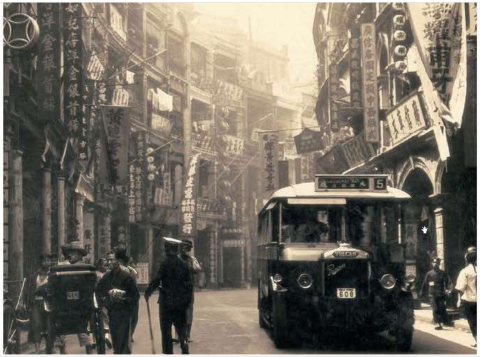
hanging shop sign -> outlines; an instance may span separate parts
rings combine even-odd
[[[97,81],[101,80],[105,72],[105,69],[103,65],[99,59],[96,53],[92,53],[89,58],[88,64],[87,67],[87,78],[91,80]]]
[[[466,97],[466,39],[465,4],[459,3],[408,3],[409,16],[415,39],[422,61],[433,86],[443,102],[450,110],[452,119],[460,124],[462,119]]]
[[[3,35],[3,40],[4,46],[17,50],[24,50],[29,48],[36,44],[39,37],[40,31],[39,25],[34,18],[24,13],[21,12],[12,14],[4,18]]]
[[[135,168],[135,164],[130,164],[129,167],[129,174],[128,197],[128,212],[129,222],[133,224],[136,220],[136,186],[135,175],[136,173]]]
[[[243,155],[245,148],[245,143],[243,139],[233,136],[228,135],[224,135],[224,137],[226,141],[225,147],[225,151],[226,155],[231,156],[229,157],[236,156],[234,157]]]
[[[388,123],[392,144],[394,145],[405,138],[418,131],[426,127],[426,121],[423,113],[420,96],[418,92],[415,92],[404,99],[385,115]]]
[[[64,17],[63,28],[64,62],[64,98],[65,118],[70,137],[78,138],[78,156],[81,163],[87,161],[88,149],[87,119],[84,110],[83,94],[84,90],[83,79],[83,62],[82,19],[82,5],[78,3],[67,3],[61,4]]]
[[[308,182],[312,180],[313,174],[313,153],[309,153],[311,154],[303,155],[301,157],[301,182]]]
[[[337,101],[339,96],[339,88],[340,84],[338,70],[338,64],[332,61],[329,65],[329,77],[328,82],[330,105],[329,104],[330,112],[330,124],[332,131],[336,131],[340,128],[339,119],[339,106]]]
[[[218,79],[215,93],[216,97],[217,104],[221,104],[225,105],[232,104],[237,104],[242,102],[243,96],[243,89],[240,87],[230,83],[219,80]]]
[[[170,119],[152,112],[151,123],[152,129],[156,130],[168,136],[170,134],[173,127],[172,121]]]
[[[60,4],[50,3],[38,3],[38,13],[39,25],[41,29],[39,38],[38,55],[37,63],[41,70],[37,71],[38,87],[38,105],[39,117],[43,120],[60,119],[60,44],[61,40],[60,31],[60,19],[59,14]]]
[[[139,263],[141,262],[137,263],[136,268],[138,274],[136,282],[140,285],[145,285],[149,284],[150,279],[149,276],[149,263]]]
[[[84,247],[88,254],[83,258],[85,264],[95,264],[94,257],[94,217],[93,213],[85,212],[84,214],[83,229],[84,227],[83,234],[83,239]]]
[[[365,136],[365,132],[363,132],[359,135],[358,135],[341,145],[345,159],[347,163],[349,168],[354,167],[368,160],[376,155],[375,149],[372,144],[367,142]]]
[[[268,133],[261,133],[260,150],[262,157],[263,180],[262,181],[262,192],[265,193],[270,194],[278,189],[279,176],[278,178],[278,161],[279,143],[278,145],[279,136],[278,132],[270,132]]]
[[[146,174],[146,159],[145,161],[146,153],[146,133],[142,131],[136,133],[136,160],[134,164],[134,179],[135,213],[135,221],[139,222],[143,220],[145,212],[145,201],[144,192],[146,184],[145,180]]]
[[[187,239],[194,240],[196,235],[197,207],[198,176],[199,162],[199,154],[191,156],[186,175],[186,181],[184,189],[184,193],[181,202],[181,206],[179,218],[180,237],[183,239]]]
[[[380,139],[380,134],[378,108],[377,72],[376,65],[376,46],[375,25],[372,23],[366,23],[361,25],[362,39],[363,78],[363,100],[364,128],[367,142],[374,143],[379,143]]]
[[[309,152],[323,150],[324,146],[322,139],[322,135],[320,131],[313,131],[313,130],[306,128],[300,134],[294,137],[294,139],[298,155],[299,154],[307,153]]]
[[[351,36],[349,40],[350,69],[350,90],[351,106],[358,108],[362,107],[362,83],[361,60],[361,47],[360,30],[357,26],[351,29]]]
[[[109,167],[111,175],[111,182],[117,185],[127,185],[129,177],[128,158],[129,149],[130,123],[126,107],[105,107],[102,108],[102,118],[107,141],[107,154]]]
[[[3,226],[3,274],[4,280],[8,280],[9,253],[9,241],[10,243],[9,224],[10,219],[9,210],[9,195],[10,189],[9,185],[10,163],[10,140],[7,135],[4,140],[3,147],[3,208],[4,215]]]
[[[343,152],[341,147],[336,146],[324,154],[316,153],[314,155],[314,174],[338,174],[342,173],[348,169],[348,165],[344,157]]]
[[[129,92],[126,90],[122,88],[115,88],[113,93],[112,102],[112,106],[125,106],[125,107],[129,105]]]

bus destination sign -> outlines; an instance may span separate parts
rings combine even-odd
[[[387,176],[380,175],[370,176],[363,176],[359,175],[347,176],[319,175],[315,176],[315,190],[318,191],[358,191],[387,191]]]

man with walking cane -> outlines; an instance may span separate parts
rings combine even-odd
[[[174,325],[179,335],[182,354],[189,354],[186,332],[186,312],[192,297],[193,284],[188,264],[178,257],[180,247],[182,242],[176,239],[164,237],[165,243],[166,260],[162,262],[159,270],[156,276],[149,284],[145,292],[145,297],[148,307],[148,300],[154,291],[159,287],[160,293],[158,302],[160,306],[160,325],[162,336],[162,349],[164,354],[173,354],[172,329],[172,324]]]

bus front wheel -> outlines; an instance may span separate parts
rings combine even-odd
[[[289,346],[289,341],[288,336],[289,332],[288,327],[288,321],[285,301],[280,294],[276,294],[274,293],[272,298],[273,298],[272,310],[273,340],[277,348],[284,348]]]

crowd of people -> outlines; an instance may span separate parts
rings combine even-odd
[[[145,295],[146,302],[156,289],[160,289],[160,323],[162,334],[162,344],[164,353],[173,353],[173,342],[179,342],[183,353],[188,353],[188,343],[191,339],[191,331],[193,320],[194,284],[196,274],[202,272],[202,268],[196,258],[191,255],[193,244],[187,240],[181,241],[171,238],[165,238],[166,259],[162,262],[159,272],[148,286]],[[97,261],[95,265],[97,281],[95,291],[104,326],[106,347],[113,348],[114,354],[131,354],[133,338],[138,321],[140,293],[137,284],[138,274],[133,260],[128,256],[125,248],[118,247]],[[34,344],[36,353],[41,353],[41,339],[46,336],[48,316],[44,304],[48,291],[48,280],[50,268],[55,265],[82,264],[87,252],[77,240],[62,246],[63,261],[59,262],[56,255],[41,255],[40,260],[41,264],[40,269],[29,277],[25,299],[25,308],[31,316],[28,337],[28,341]],[[79,345],[85,348],[86,354],[91,354],[95,344],[90,333],[78,333]],[[55,344],[63,355],[67,353],[65,336],[60,335],[55,338]],[[172,324],[176,330],[176,338],[172,338]],[[46,353],[55,353],[52,349]]]

